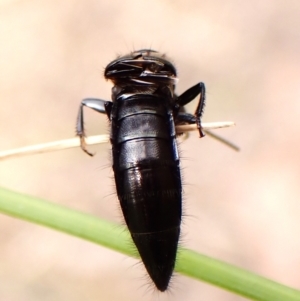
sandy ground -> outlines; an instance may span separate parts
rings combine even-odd
[[[217,132],[241,147],[241,152],[237,153],[209,137],[199,140],[196,133],[180,146],[182,157],[185,196],[184,201],[186,215],[183,227],[183,245],[197,251],[223,260],[296,288],[300,289],[300,187],[299,183],[300,169],[299,155],[300,151],[300,2],[293,0],[240,1],[236,0],[187,1],[136,1],[78,1],[8,1],[0,1],[0,149],[3,150],[61,139],[74,137],[75,120],[80,99],[90,96],[110,99],[111,84],[103,79],[103,68],[118,55],[135,49],[151,47],[166,53],[173,58],[179,74],[178,94],[201,80],[207,86],[207,102],[203,121],[234,120],[237,127]],[[174,278],[172,294],[157,295],[149,290],[143,267],[134,260],[88,242],[0,214],[0,301],[131,300],[237,301],[245,299],[209,285],[178,275]],[[122,222],[113,186],[109,145],[93,147],[97,154],[94,158],[90,158],[77,149],[21,158],[0,162],[0,185],[93,214],[118,223]],[[107,122],[104,116],[86,110],[88,134],[108,133]],[[197,103],[193,102],[188,108],[192,113]]]

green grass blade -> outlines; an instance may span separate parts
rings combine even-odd
[[[90,215],[83,213],[52,203],[33,197],[24,195],[5,189],[0,189],[0,212],[4,213],[11,216],[22,219],[55,229],[90,241],[101,245],[130,256],[136,257],[136,253],[130,243],[130,236],[125,227],[119,226]],[[300,292],[293,289],[233,266],[186,249],[180,249],[176,269],[176,270],[185,275],[216,285],[253,300],[264,301],[300,301]]]
[[[215,285],[243,296],[252,300],[265,301],[300,301],[300,291],[288,287],[252,273],[242,269],[220,261],[195,252],[191,250],[183,249],[179,253],[179,259],[176,266],[176,270],[180,273]]]
[[[17,193],[6,189],[0,188],[0,212],[15,217],[45,226],[85,239],[125,254],[131,256],[136,256],[136,255],[130,242],[130,236],[126,228],[122,226],[114,224],[91,215],[67,208],[38,198]]]

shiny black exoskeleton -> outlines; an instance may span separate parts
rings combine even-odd
[[[112,95],[112,102],[99,99],[88,98],[83,100],[80,107],[77,123],[77,134],[81,139],[81,147],[87,152],[84,142],[83,107],[85,106],[107,115],[111,124],[110,139],[112,147],[113,168],[117,193],[126,223],[143,262],[157,289],[164,292],[167,288],[174,268],[180,231],[182,212],[182,187],[179,160],[176,139],[175,125],[182,124],[197,124],[201,138],[203,135],[201,128],[201,115],[203,110],[205,98],[205,87],[203,83],[198,83],[179,96],[175,95],[176,70],[169,60],[164,55],[152,50],[144,49],[116,59],[107,66],[104,73],[105,77],[113,82]],[[185,113],[183,106],[193,100],[197,95],[201,95],[194,115]]]

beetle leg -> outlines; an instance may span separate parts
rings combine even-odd
[[[195,124],[196,122],[196,117],[193,115],[189,113],[183,112],[179,112],[177,116],[176,117],[175,121],[175,125],[186,124]]]
[[[175,120],[175,126],[185,124],[196,124],[196,117],[194,115],[184,112],[179,112],[176,117]],[[187,138],[189,134],[187,133],[178,133],[177,131],[177,136],[179,136],[183,134],[185,134],[185,138]]]
[[[112,108],[112,102],[99,99],[91,98],[87,98],[82,100],[79,110],[76,125],[76,135],[79,136],[80,140],[80,145],[83,151],[87,153],[88,155],[93,156],[93,154],[88,151],[86,147],[85,136],[86,138],[84,127],[84,120],[83,107],[85,106],[90,108],[100,113],[105,113],[110,119],[111,106]]]
[[[200,94],[200,98],[196,109],[194,115],[198,130],[199,130],[200,138],[205,136],[204,135],[201,125],[201,118],[203,110],[205,103],[205,87],[204,83],[200,82],[186,91],[178,97],[178,102],[176,103],[180,106],[183,106],[187,104],[193,100],[196,96]]]

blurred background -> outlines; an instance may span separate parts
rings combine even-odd
[[[112,84],[103,79],[103,71],[106,65],[118,55],[142,48],[152,48],[167,54],[177,67],[180,80],[177,89],[178,94],[202,80],[207,86],[207,101],[203,121],[207,122],[232,120],[238,125],[234,128],[220,130],[216,133],[241,146],[241,151],[237,153],[208,136],[200,140],[194,132],[187,141],[180,143],[184,184],[184,215],[182,245],[186,247],[244,268],[300,290],[300,184],[300,141],[300,2],[295,0],[238,1],[154,0],[101,1],[91,0],[49,1],[33,0],[23,1],[1,0],[0,5],[0,150],[4,150],[74,137],[75,122],[79,104],[83,97],[97,97],[110,100]],[[150,289],[144,268],[135,260],[99,246],[58,232],[0,214],[0,300],[10,301],[115,300],[186,300],[236,301],[245,299],[210,285],[179,275],[174,276],[171,294],[156,294]],[[123,222],[113,184],[109,144],[89,148],[97,153],[92,159],[79,149],[68,150],[7,160],[0,162],[0,186],[35,196],[119,223]],[[108,123],[106,117],[86,109],[86,125],[89,135],[108,133]],[[194,111],[197,101],[187,106],[190,112]]]

